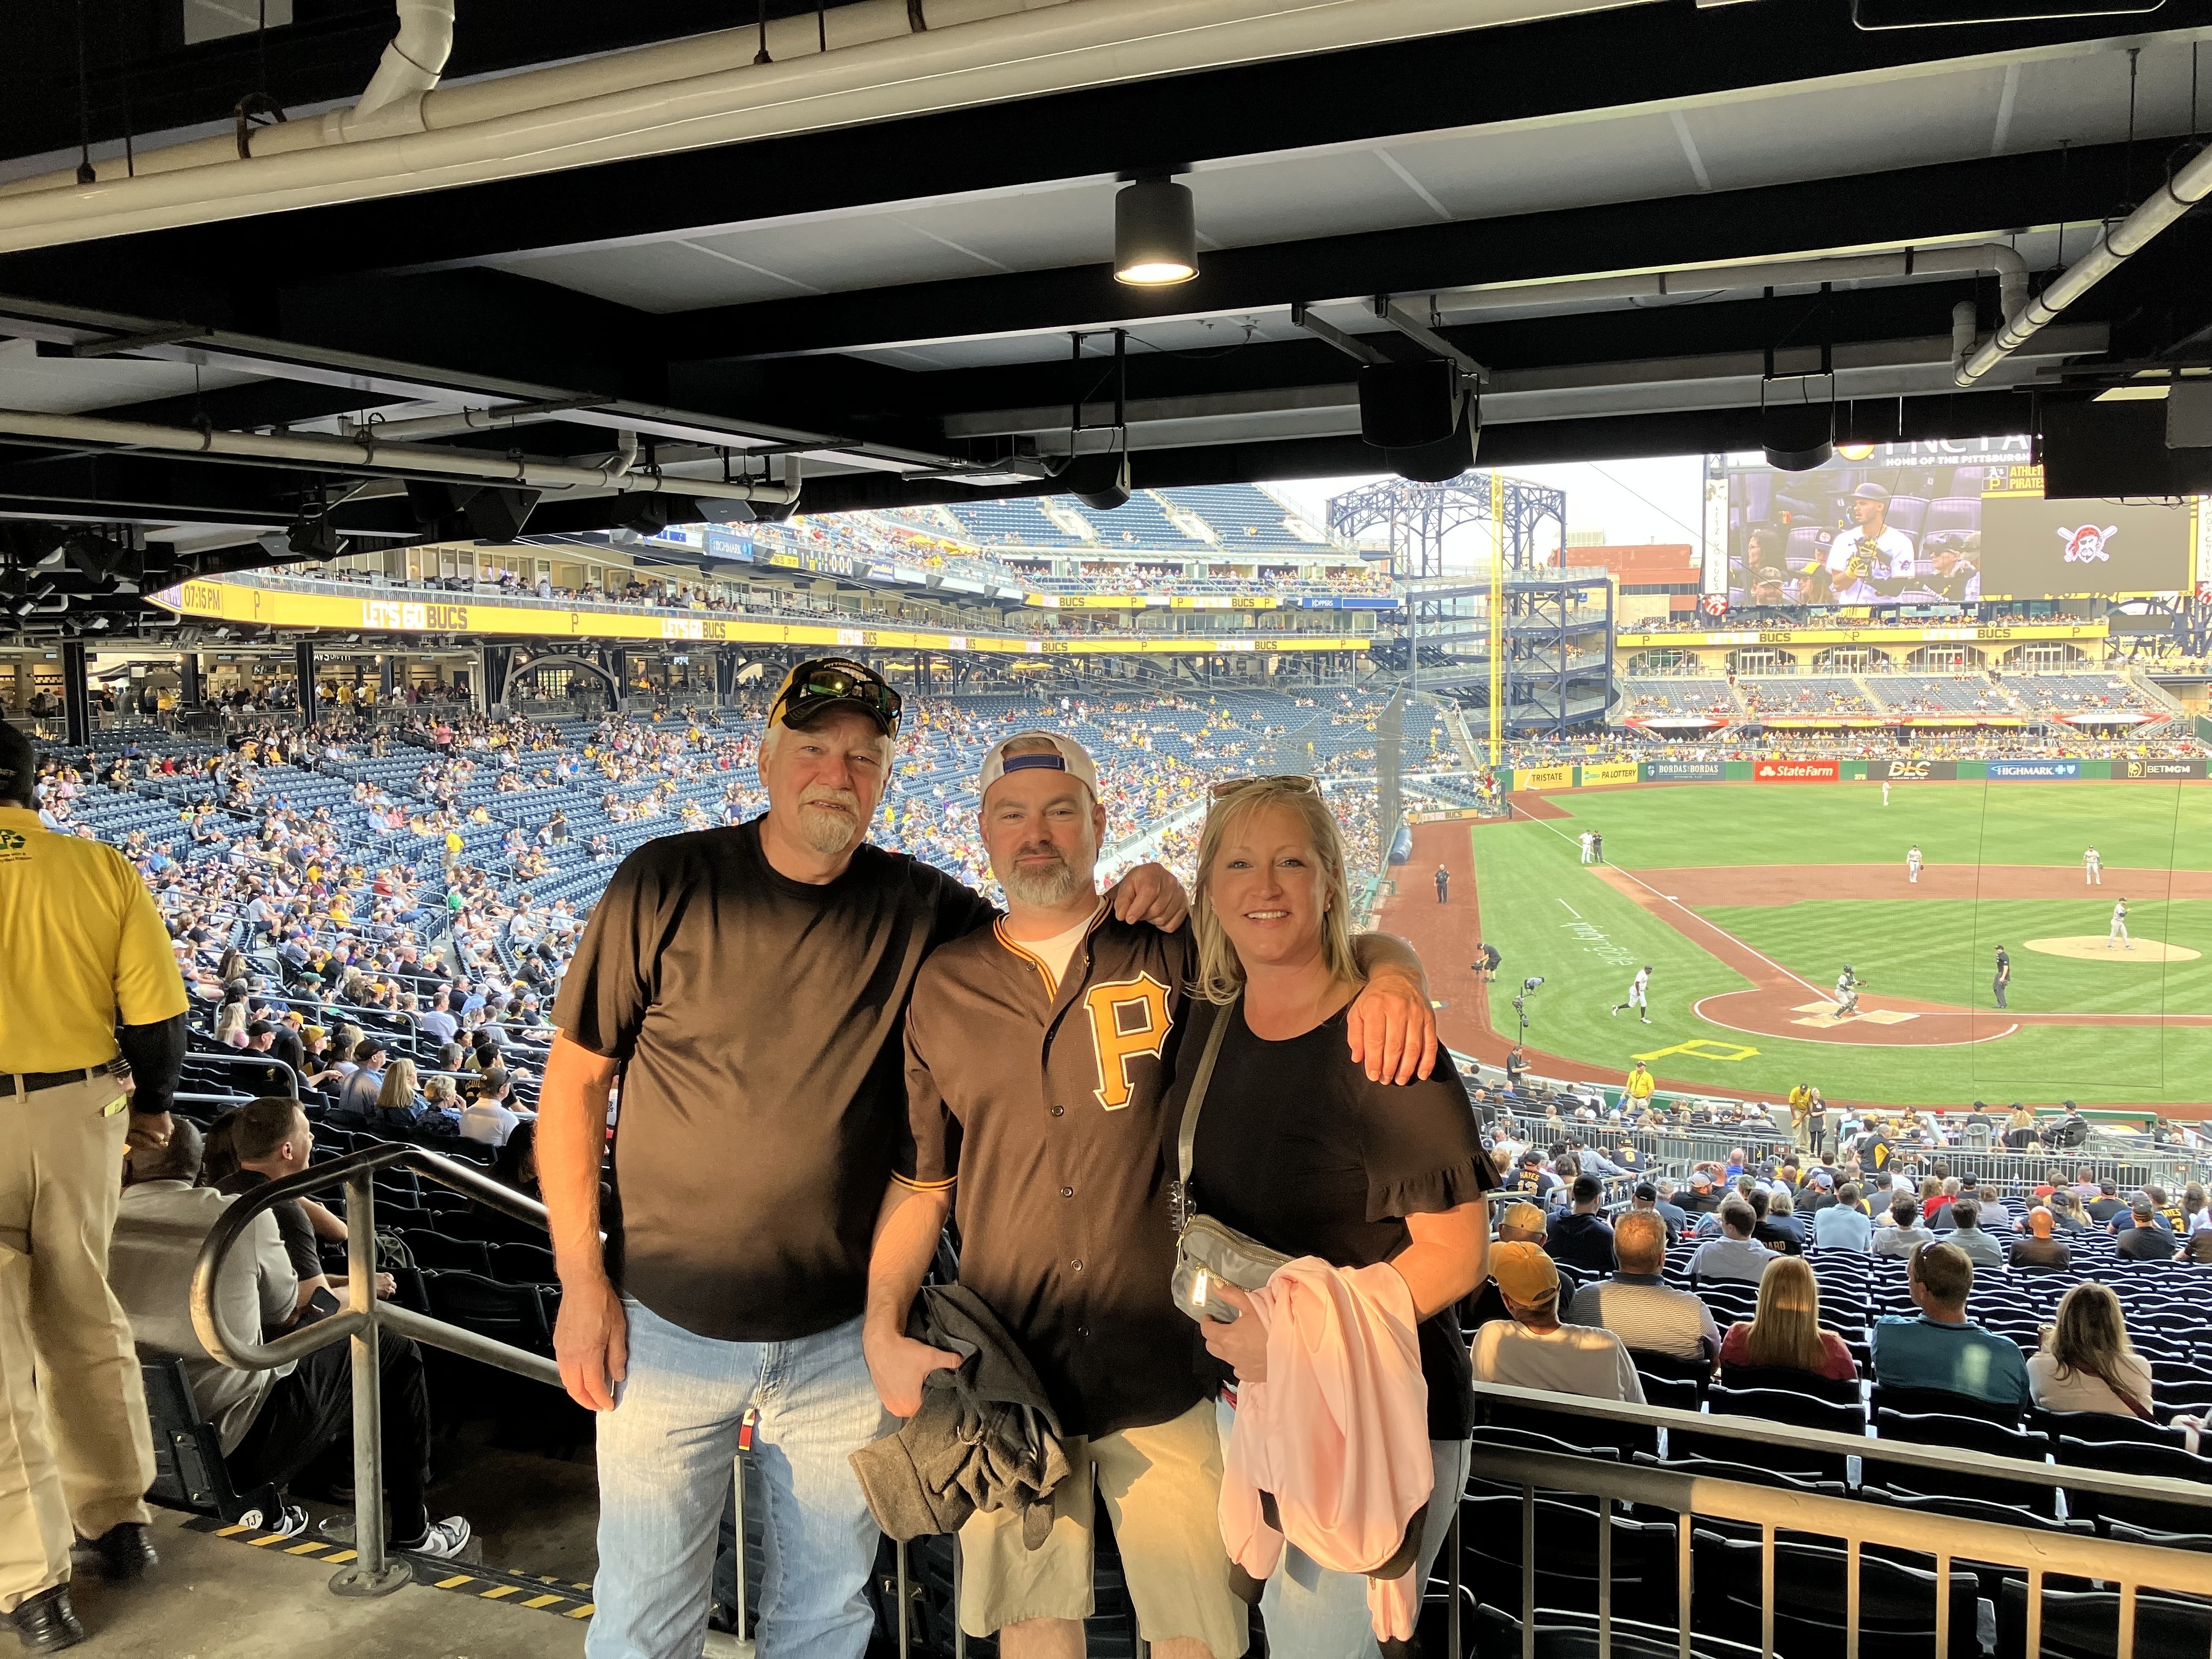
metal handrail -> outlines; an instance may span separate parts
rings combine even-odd
[[[544,1206],[463,1164],[415,1145],[391,1144],[368,1148],[254,1188],[228,1206],[202,1244],[191,1281],[190,1305],[195,1333],[211,1358],[233,1370],[261,1370],[287,1365],[343,1340],[351,1343],[356,1559],[331,1579],[332,1593],[348,1596],[385,1595],[411,1579],[411,1567],[387,1559],[382,1510],[380,1334],[384,1329],[556,1388],[561,1386],[558,1367],[551,1359],[377,1298],[374,1177],[380,1170],[402,1165],[517,1219],[548,1227]],[[348,1306],[337,1314],[266,1343],[229,1330],[223,1325],[216,1292],[228,1254],[254,1220],[276,1204],[344,1183],[348,1232]]]

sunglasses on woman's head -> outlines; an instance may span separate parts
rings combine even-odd
[[[1219,802],[1243,790],[1262,785],[1275,785],[1310,793],[1318,793],[1318,787],[1313,776],[1301,775],[1273,775],[1226,781],[1212,786],[1210,791],[1211,800]]]

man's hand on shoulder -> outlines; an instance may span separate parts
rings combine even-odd
[[[900,1332],[879,1330],[872,1326],[864,1332],[864,1357],[879,1398],[887,1411],[901,1419],[911,1418],[919,1411],[927,1377],[934,1371],[957,1369],[963,1363],[958,1356],[908,1338]]]
[[[1384,959],[1369,964],[1367,985],[1350,1007],[1347,1023],[1351,1056],[1373,1081],[1402,1085],[1431,1077],[1435,1063],[1437,1033],[1433,1006],[1418,968]]]
[[[1189,911],[1188,896],[1179,880],[1165,866],[1152,861],[1132,867],[1108,894],[1116,919],[1126,923],[1145,923],[1171,933],[1182,927]]]

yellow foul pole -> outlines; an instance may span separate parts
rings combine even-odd
[[[1488,603],[1489,680],[1489,763],[1494,772],[1500,763],[1504,720],[1503,689],[1504,679],[1503,663],[1504,629],[1504,536],[1502,477],[1493,471],[1490,479],[1492,540]]]

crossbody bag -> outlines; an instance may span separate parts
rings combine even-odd
[[[1179,1236],[1171,1282],[1175,1303],[1190,1319],[1235,1322],[1240,1311],[1216,1294],[1222,1283],[1249,1292],[1264,1287],[1274,1273],[1291,1258],[1208,1216],[1195,1212],[1191,1189],[1196,1133],[1203,1105],[1228,1029],[1236,1016],[1237,1003],[1233,1000],[1218,1011],[1184,1104],[1177,1139],[1178,1176],[1170,1196],[1170,1217]]]

